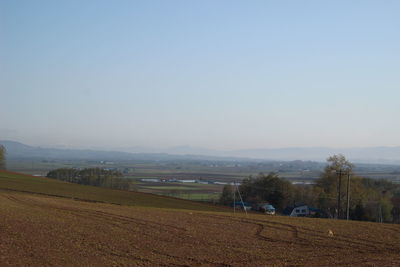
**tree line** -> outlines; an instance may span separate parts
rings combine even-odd
[[[0,145],[0,170],[4,170],[6,169],[6,165],[5,158],[6,150],[4,146],[2,145]]]
[[[65,168],[61,168],[48,172],[47,177],[78,184],[95,186],[104,187],[123,190],[130,190],[130,180],[123,178],[123,174],[121,172],[113,170],[108,170],[100,168],[87,168],[83,169]]]
[[[379,180],[360,177],[353,173],[354,165],[350,162],[342,155],[335,155],[328,158],[326,167],[314,185],[294,185],[284,178],[280,178],[277,174],[271,173],[266,175],[262,173],[243,179],[238,189],[241,194],[244,201],[254,203],[267,202],[275,206],[276,209],[281,212],[287,207],[303,204],[319,209],[326,217],[335,218],[346,218],[347,196],[347,188],[349,191],[349,218],[353,220],[378,221],[400,223],[400,186],[389,181],[380,179]],[[233,192],[235,189],[230,185],[226,185],[223,190],[220,199],[220,204],[229,205],[233,200]],[[348,176],[350,178],[349,189],[348,187]]]

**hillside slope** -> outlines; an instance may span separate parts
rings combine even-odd
[[[0,171],[0,190],[15,191],[70,198],[88,201],[101,202],[123,205],[149,207],[183,209],[210,211],[226,211],[226,208],[196,202],[178,199],[170,197],[156,195],[137,192],[132,192],[75,184],[69,183],[43,177],[38,177],[5,171]]]
[[[59,182],[45,179],[40,182],[17,175],[13,177],[8,173],[1,173],[0,186],[0,195],[0,265],[47,266],[47,265],[92,266],[128,265],[135,266],[246,266],[285,265],[322,266],[330,265],[363,266],[367,265],[400,266],[400,226],[396,225],[319,219],[296,218],[250,214],[232,214],[228,212],[217,212],[190,210],[191,202],[183,201],[187,205],[186,210],[166,208],[163,201],[153,201],[151,207],[148,202],[139,199],[121,198],[136,204],[132,206],[118,205],[74,200],[66,197],[55,197],[46,195],[11,191],[12,186],[16,191],[22,188],[29,189],[29,184],[36,187],[30,191],[58,189],[57,193],[71,196],[82,194],[77,187],[68,187]],[[106,198],[94,187],[89,195],[93,198]],[[110,193],[107,197],[119,200],[116,196]],[[333,231],[333,237],[328,234],[329,230]],[[153,207],[161,204],[162,209]]]

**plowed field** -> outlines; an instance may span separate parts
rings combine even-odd
[[[361,265],[400,266],[400,225],[352,222],[318,219],[299,219],[286,217],[236,214],[212,212],[174,210],[126,206],[98,203],[92,203],[62,198],[22,193],[0,191],[0,265],[20,265],[31,266],[64,265],[98,266],[103,265],[162,266],[223,266],[314,265]],[[328,235],[329,230],[333,232],[333,236]]]

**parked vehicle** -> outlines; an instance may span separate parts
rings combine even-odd
[[[284,215],[285,215],[293,217],[327,217],[321,210],[311,207],[307,205],[299,205],[292,207],[288,207],[283,211]]]
[[[256,210],[257,210],[266,214],[271,215],[275,215],[276,210],[275,210],[274,206],[268,203],[258,203],[260,204],[256,204]]]

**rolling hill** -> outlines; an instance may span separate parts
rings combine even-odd
[[[191,201],[187,201],[170,197],[136,192],[132,192],[91,186],[87,186],[64,182],[58,180],[42,177],[38,177],[22,174],[5,171],[0,171],[0,190],[30,193],[42,195],[67,198],[91,202],[108,203],[120,205],[163,208],[185,209],[211,211],[222,211],[226,209]]]
[[[67,265],[104,266],[117,265],[140,266],[278,266],[286,265],[295,266],[327,266],[331,265],[362,266],[369,265],[398,266],[400,262],[400,225],[320,219],[296,218],[237,213],[233,214],[227,209],[177,199],[65,183],[59,181],[7,172],[0,172],[0,266],[28,266]]]

